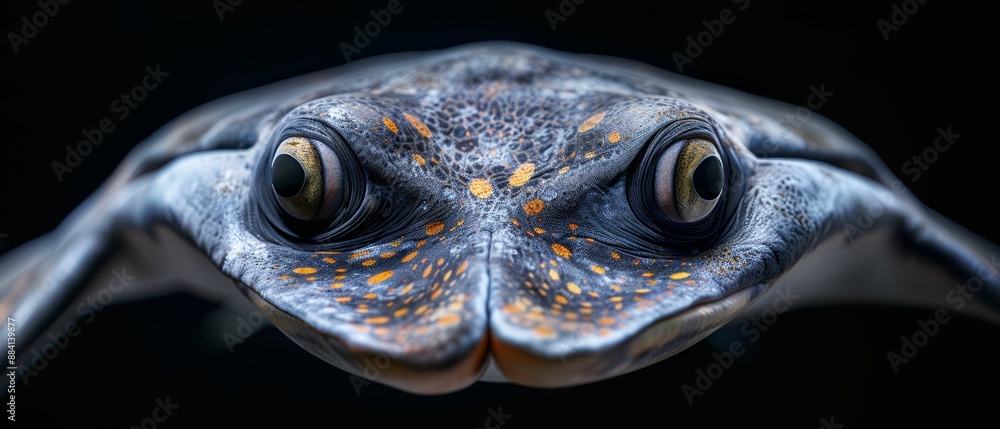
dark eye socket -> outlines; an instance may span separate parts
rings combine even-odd
[[[263,230],[271,239],[310,245],[348,245],[371,231],[374,224],[380,221],[371,212],[384,209],[384,200],[370,201],[368,178],[352,149],[336,130],[328,124],[308,118],[291,118],[279,128],[265,157],[259,161],[253,201],[260,209],[251,221],[271,227]]]
[[[271,162],[270,177],[273,191],[280,207],[289,215],[297,219],[310,221],[328,218],[338,209],[343,199],[343,169],[337,155],[327,146],[302,137],[290,137],[281,142]]]
[[[716,133],[706,123],[697,120],[675,121],[662,129],[650,141],[643,154],[638,157],[628,179],[627,198],[633,212],[649,232],[649,242],[657,243],[663,253],[684,253],[704,249],[723,233],[734,207],[729,196],[734,193],[732,187],[736,184],[734,162],[717,142]]]

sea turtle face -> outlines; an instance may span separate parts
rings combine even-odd
[[[478,45],[405,62],[375,62],[350,77],[310,83],[310,89],[240,99],[249,103],[224,116],[197,140],[201,149],[173,160],[149,178],[149,204],[142,216],[166,221],[188,236],[295,342],[340,368],[361,375],[365,359],[390,359],[378,381],[409,391],[433,394],[461,389],[478,379],[491,359],[508,380],[529,386],[566,386],[602,379],[642,368],[688,347],[731,319],[831,229],[863,203],[888,194],[881,168],[841,130],[820,121],[788,123],[794,109],[674,76],[645,71],[633,73],[604,63],[516,45]]]

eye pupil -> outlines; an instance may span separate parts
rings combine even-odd
[[[723,171],[722,164],[719,157],[711,156],[704,159],[695,170],[692,176],[693,185],[695,190],[699,197],[706,200],[713,200],[719,196],[722,190],[723,184]]]
[[[279,154],[274,160],[272,164],[272,185],[276,193],[283,198],[291,198],[297,195],[304,186],[306,177],[305,170],[299,162],[292,156],[288,154]]]

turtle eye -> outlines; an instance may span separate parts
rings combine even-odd
[[[273,192],[280,207],[289,215],[295,218],[308,221],[326,219],[338,210],[343,200],[343,169],[339,158],[327,145],[315,143],[308,139],[300,137],[290,137],[280,143],[271,161],[270,176]]]
[[[637,234],[656,247],[656,252],[663,255],[690,254],[704,249],[725,233],[732,218],[744,186],[741,178],[738,161],[729,155],[714,129],[700,120],[679,120],[667,125],[651,138],[644,150],[635,160],[626,185],[628,203],[639,222],[636,226]]]
[[[656,205],[661,214],[676,222],[683,223],[699,221],[709,215],[717,205],[725,183],[723,165],[717,149],[711,142],[698,139],[692,139],[675,143],[663,153],[655,168],[653,184]]]

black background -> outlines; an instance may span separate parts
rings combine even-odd
[[[613,380],[572,389],[540,390],[485,384],[442,397],[417,397],[377,385],[367,386],[359,397],[344,374],[294,346],[274,329],[264,329],[229,355],[191,334],[214,305],[180,295],[108,309],[29,386],[18,390],[18,420],[77,426],[129,426],[149,416],[155,398],[168,396],[182,407],[161,426],[186,427],[201,423],[237,425],[279,420],[342,426],[355,414],[371,424],[481,427],[490,407],[511,415],[504,428],[583,424],[601,420],[658,425],[733,424],[779,427],[819,427],[824,417],[849,427],[946,422],[962,427],[989,413],[998,376],[989,342],[997,336],[997,328],[958,316],[896,375],[884,357],[931,312],[879,307],[828,308],[789,312],[753,349],[689,407],[680,388],[711,362],[712,348],[704,342],[654,367]],[[1000,236],[990,204],[997,196],[993,138],[983,131],[993,113],[992,20],[986,11],[957,2],[927,1],[885,41],[875,22],[891,17],[893,1],[875,1],[860,5],[752,0],[746,11],[730,1],[666,2],[653,6],[614,1],[586,0],[552,29],[544,12],[559,10],[560,1],[485,2],[453,5],[403,0],[403,10],[351,60],[393,52],[444,48],[468,42],[498,39],[528,42],[560,50],[615,55],[678,71],[671,57],[725,8],[736,10],[736,20],[682,71],[687,75],[798,105],[805,102],[810,86],[822,84],[835,94],[818,110],[872,146],[889,167],[929,206],[996,244]],[[71,2],[62,6],[16,54],[5,44],[0,83],[4,135],[0,161],[0,254],[50,230],[106,178],[131,147],[180,113],[225,95],[346,62],[339,47],[388,2],[243,1],[220,19],[210,0],[191,2]],[[113,118],[117,128],[60,183],[50,164],[65,158],[66,148],[105,117]],[[141,82],[146,67],[158,65],[171,75],[122,121],[109,109],[111,101]],[[903,163],[933,145],[937,128],[949,126],[962,137],[913,183],[902,170]],[[0,31],[21,33],[22,21],[41,9],[35,1],[4,2]]]

